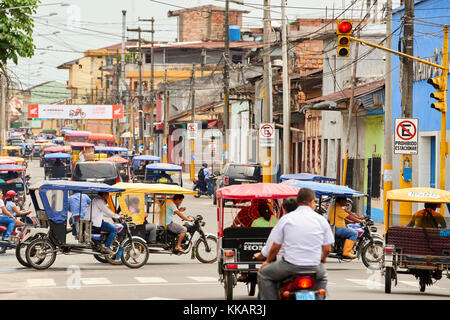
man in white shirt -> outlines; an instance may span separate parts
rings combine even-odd
[[[297,200],[299,207],[295,210],[284,216],[280,219],[277,225],[273,228],[270,236],[274,241],[265,261],[258,271],[258,283],[261,300],[277,300],[277,294],[278,282],[298,272],[311,271],[316,272],[316,281],[317,285],[316,289],[326,289],[327,279],[327,274],[324,264],[334,242],[334,237],[330,227],[326,219],[314,211],[316,206],[315,197],[315,192],[307,188],[303,188],[298,192]],[[283,248],[282,258],[274,262],[281,248]]]
[[[100,192],[98,196],[92,200],[91,204],[91,208],[88,209],[84,219],[88,220],[92,220],[92,226],[93,224],[92,233],[100,233],[100,231],[108,232],[108,236],[103,249],[102,247],[104,253],[111,254],[114,252],[109,248],[113,242],[119,230],[113,225],[103,220],[103,216],[113,218],[118,218],[118,215],[113,212],[107,207],[106,202],[108,198],[108,193],[104,192]],[[92,213],[92,219],[91,216],[91,211]]]

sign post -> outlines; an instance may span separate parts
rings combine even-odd
[[[275,148],[275,123],[261,123],[259,130],[259,141],[260,147],[264,150],[262,156],[262,160],[263,182],[269,182],[269,183],[273,182],[273,169],[272,152],[272,148]]]
[[[196,136],[198,132],[198,123],[188,123],[187,126],[187,139],[190,140],[191,151],[190,164],[190,175],[191,181],[194,181],[195,179],[195,142]]]

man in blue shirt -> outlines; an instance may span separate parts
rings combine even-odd
[[[212,177],[213,176],[211,172],[207,167],[208,166],[207,163],[204,163],[203,166],[204,179],[207,185],[208,195],[211,196],[213,192]]]
[[[72,230],[72,234],[77,238],[79,225],[79,220],[84,218],[91,203],[91,200],[88,195],[79,193],[75,193],[68,198],[69,202],[69,211],[72,213],[70,223],[73,225]],[[81,197],[81,204],[80,201],[80,195]],[[80,203],[81,205],[81,211],[80,208]],[[81,212],[81,217],[80,215]]]

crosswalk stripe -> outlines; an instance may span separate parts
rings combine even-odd
[[[159,277],[134,277],[134,279],[141,283],[164,283],[169,282],[163,278]]]
[[[52,286],[56,286],[54,279],[27,279],[27,284],[31,287],[43,287]]]
[[[81,282],[85,285],[99,285],[112,284],[112,282],[106,278],[80,278]]]
[[[383,283],[375,281],[368,279],[344,279],[346,280],[354,283],[358,285],[367,287],[376,288],[380,287],[380,289],[383,285]]]
[[[213,277],[197,276],[194,276],[190,277],[187,278],[191,279],[195,281],[202,282],[218,282],[218,277]]]

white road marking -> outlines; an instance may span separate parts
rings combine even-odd
[[[112,284],[112,282],[106,278],[82,278],[80,279],[84,286],[85,285],[103,285]]]
[[[167,283],[168,281],[163,278],[159,277],[134,277],[138,282],[146,284],[151,283]]]
[[[27,282],[30,287],[43,287],[56,286],[54,279],[27,279]]]
[[[381,288],[384,286],[381,282],[377,282],[369,279],[344,279],[346,280],[354,283],[358,285],[372,288]]]
[[[202,276],[204,277],[200,276],[198,277],[192,276],[194,277],[189,277],[187,278],[191,279],[195,281],[202,282],[218,282],[218,277],[208,277]]]

